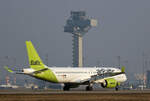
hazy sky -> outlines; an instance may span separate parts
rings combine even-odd
[[[27,40],[32,40],[32,41],[40,55],[45,62],[44,57],[48,52],[49,58],[49,66],[72,66],[72,35],[68,33],[63,32],[63,27],[66,23],[66,21],[70,16],[70,11],[73,10],[77,11],[80,10],[84,10],[87,12],[87,16],[98,19],[98,26],[90,30],[84,37],[84,55],[85,59],[84,62],[85,66],[93,66],[97,65],[99,60],[101,65],[104,64],[108,66],[113,66],[118,65],[117,56],[121,56],[121,64],[127,65],[127,72],[130,74],[137,72],[140,73],[142,72],[142,54],[144,51],[149,62],[150,50],[150,4],[150,0],[0,0],[0,57],[8,56],[17,58],[17,64],[23,66],[27,59],[26,53],[25,42]]]

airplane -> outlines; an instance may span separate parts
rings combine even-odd
[[[120,68],[122,69],[110,67],[84,67],[80,68],[76,67],[49,67],[44,64],[40,58],[38,54],[31,41],[26,41],[26,45],[28,57],[30,68],[26,68],[24,69],[20,72],[11,70],[10,68],[6,66],[4,67],[7,71],[12,73],[28,75],[39,79],[54,83],[63,83],[64,85],[63,90],[65,91],[69,91],[71,87],[72,88],[75,88],[81,85],[87,85],[86,87],[86,91],[92,91],[93,89],[93,84],[99,84],[104,88],[115,88],[115,90],[118,90],[121,83],[125,82],[127,79],[125,72],[125,67]]]

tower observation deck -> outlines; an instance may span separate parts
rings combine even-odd
[[[67,32],[72,34],[73,40],[73,52],[72,50],[73,56],[73,64],[72,62],[73,67],[82,67],[83,65],[83,55],[82,53],[83,49],[82,51],[83,36],[88,32],[90,28],[96,26],[97,24],[97,20],[93,19],[90,19],[90,18],[86,16],[86,12],[84,11],[71,11],[71,15],[67,21],[66,20],[66,24],[64,28],[64,32]]]

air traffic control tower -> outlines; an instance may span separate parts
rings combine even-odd
[[[88,32],[90,28],[96,26],[97,24],[97,20],[93,19],[90,19],[90,18],[86,16],[86,12],[84,11],[71,11],[71,15],[67,21],[66,20],[66,24],[64,28],[64,32],[67,32],[72,34],[73,36],[73,45],[72,43],[73,47],[73,67],[83,67],[83,59],[82,48],[82,44],[83,36]]]

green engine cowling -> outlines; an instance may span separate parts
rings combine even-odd
[[[106,81],[100,85],[103,87],[104,88],[114,88],[119,85],[121,85],[113,78],[109,78],[104,80]]]

